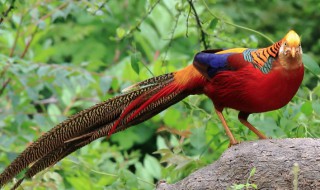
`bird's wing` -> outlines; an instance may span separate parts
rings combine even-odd
[[[217,73],[221,71],[228,70],[237,70],[251,63],[247,61],[244,59],[243,52],[248,49],[246,48],[232,48],[234,49],[221,50],[223,49],[211,50],[207,50],[200,52],[194,57],[193,64],[198,71],[208,79],[210,79]]]

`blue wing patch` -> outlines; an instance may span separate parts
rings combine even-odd
[[[207,74],[210,78],[214,76],[218,71],[228,70],[228,63],[227,61],[228,57],[233,53],[219,54],[215,54],[211,53],[199,52],[194,58],[194,62],[195,62],[203,68],[206,68],[205,74]]]

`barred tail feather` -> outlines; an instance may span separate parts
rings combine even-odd
[[[188,92],[175,82],[174,73],[170,73],[149,79],[140,83],[133,89],[129,89],[127,93],[108,100],[78,113],[55,127],[46,133],[33,143],[14,160],[0,175],[0,188],[23,170],[28,167],[24,177],[15,184],[14,188],[19,186],[23,179],[32,177],[44,169],[53,165],[66,156],[78,149],[86,145],[99,138],[110,135],[142,122],[150,118],[161,111],[183,99],[191,93]]]
[[[32,163],[38,160],[50,152],[54,150],[58,147],[63,146],[65,142],[71,139],[84,135],[94,128],[105,124],[116,119],[120,115],[122,110],[129,104],[131,100],[136,98],[150,88],[145,88],[130,93],[113,98],[105,102],[96,105],[88,109],[82,111],[63,122],[59,124],[55,127],[43,135],[36,141],[29,146],[0,174],[0,187],[7,183],[11,179]]]

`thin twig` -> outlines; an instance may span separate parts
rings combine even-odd
[[[7,71],[8,70],[10,65],[8,64],[5,66],[4,67],[0,74],[0,79],[4,79],[2,80],[4,81],[0,89],[0,96],[2,95],[5,89],[11,80],[11,78],[5,79],[5,75]]]
[[[67,115],[67,114],[74,104],[76,102],[77,98],[78,97],[73,97],[71,100],[71,101],[66,107],[63,111],[63,115]]]
[[[45,20],[47,18],[55,13],[56,11],[61,10],[67,7],[67,6],[70,2],[68,2],[68,1],[60,5],[56,8],[40,18],[37,22],[36,24],[37,26],[40,22],[41,21]]]
[[[106,0],[106,1],[102,3],[99,5],[97,10],[95,10],[93,14],[96,15],[97,15],[98,11],[101,11],[102,9],[105,5],[106,4],[107,4],[109,0]]]
[[[28,41],[24,50],[20,57],[20,58],[24,58],[24,57],[26,54],[30,46],[32,41],[33,41],[34,37],[37,32],[39,27],[38,26],[37,24],[32,34],[31,33],[31,37],[29,41]]]
[[[235,24],[228,21],[224,20],[217,16],[211,11],[209,7],[205,1],[206,0],[202,0],[203,2],[203,3],[210,14],[218,20],[226,24],[239,28],[255,33],[263,37],[272,43],[274,43],[274,41],[272,39],[265,35],[260,32],[257,31],[247,27]]]
[[[14,52],[17,44],[18,39],[20,34],[22,23],[24,16],[23,14],[20,19],[19,25],[17,30],[13,45],[11,48],[10,55],[8,56],[13,57]]]
[[[204,29],[202,27],[200,19],[193,4],[193,1],[192,0],[188,0],[188,2],[190,6],[194,13],[198,27],[199,27],[201,34],[201,42],[202,42],[205,49],[208,49],[208,46],[206,40],[206,35]]]
[[[53,96],[51,96],[51,97],[46,99],[40,100],[35,101],[34,104],[37,105],[53,104],[54,104],[59,102],[57,98]]]
[[[3,13],[3,17],[0,18],[0,26],[4,20],[5,16],[6,18],[10,12],[10,11],[14,9],[15,0],[12,0],[10,5],[8,9],[4,12]]]
[[[11,78],[8,78],[2,85],[1,89],[0,90],[0,94],[1,96],[7,86],[11,80]]]

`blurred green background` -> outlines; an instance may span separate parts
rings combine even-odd
[[[191,63],[195,53],[204,49],[203,45],[200,41],[200,31],[193,13],[187,0],[82,0],[78,1],[28,0],[17,0],[13,9],[0,26],[0,106],[0,172],[12,161],[17,155],[42,134],[71,115],[91,106],[121,93],[122,89],[139,81],[165,73],[178,70]],[[213,111],[211,102],[206,96],[191,96],[149,120],[113,136],[108,140],[101,138],[64,159],[53,167],[39,174],[31,181],[25,181],[22,186],[26,189],[153,189],[158,180],[163,179],[170,183],[175,182],[196,170],[216,160],[228,147],[228,139],[219,120]],[[273,0],[267,1],[243,0],[194,0],[193,2],[203,26],[209,48],[249,47],[253,48],[269,46],[271,41],[254,31],[258,31],[275,41],[279,40],[292,28],[301,36],[306,70],[303,84],[294,98],[288,105],[279,110],[250,116],[249,120],[268,136],[274,138],[319,137],[320,91],[319,79],[320,71],[318,64],[320,47],[320,1]],[[258,138],[238,121],[236,111],[228,109],[224,111],[228,124],[238,140],[254,140]],[[0,14],[7,10],[13,0],[0,0]]]

